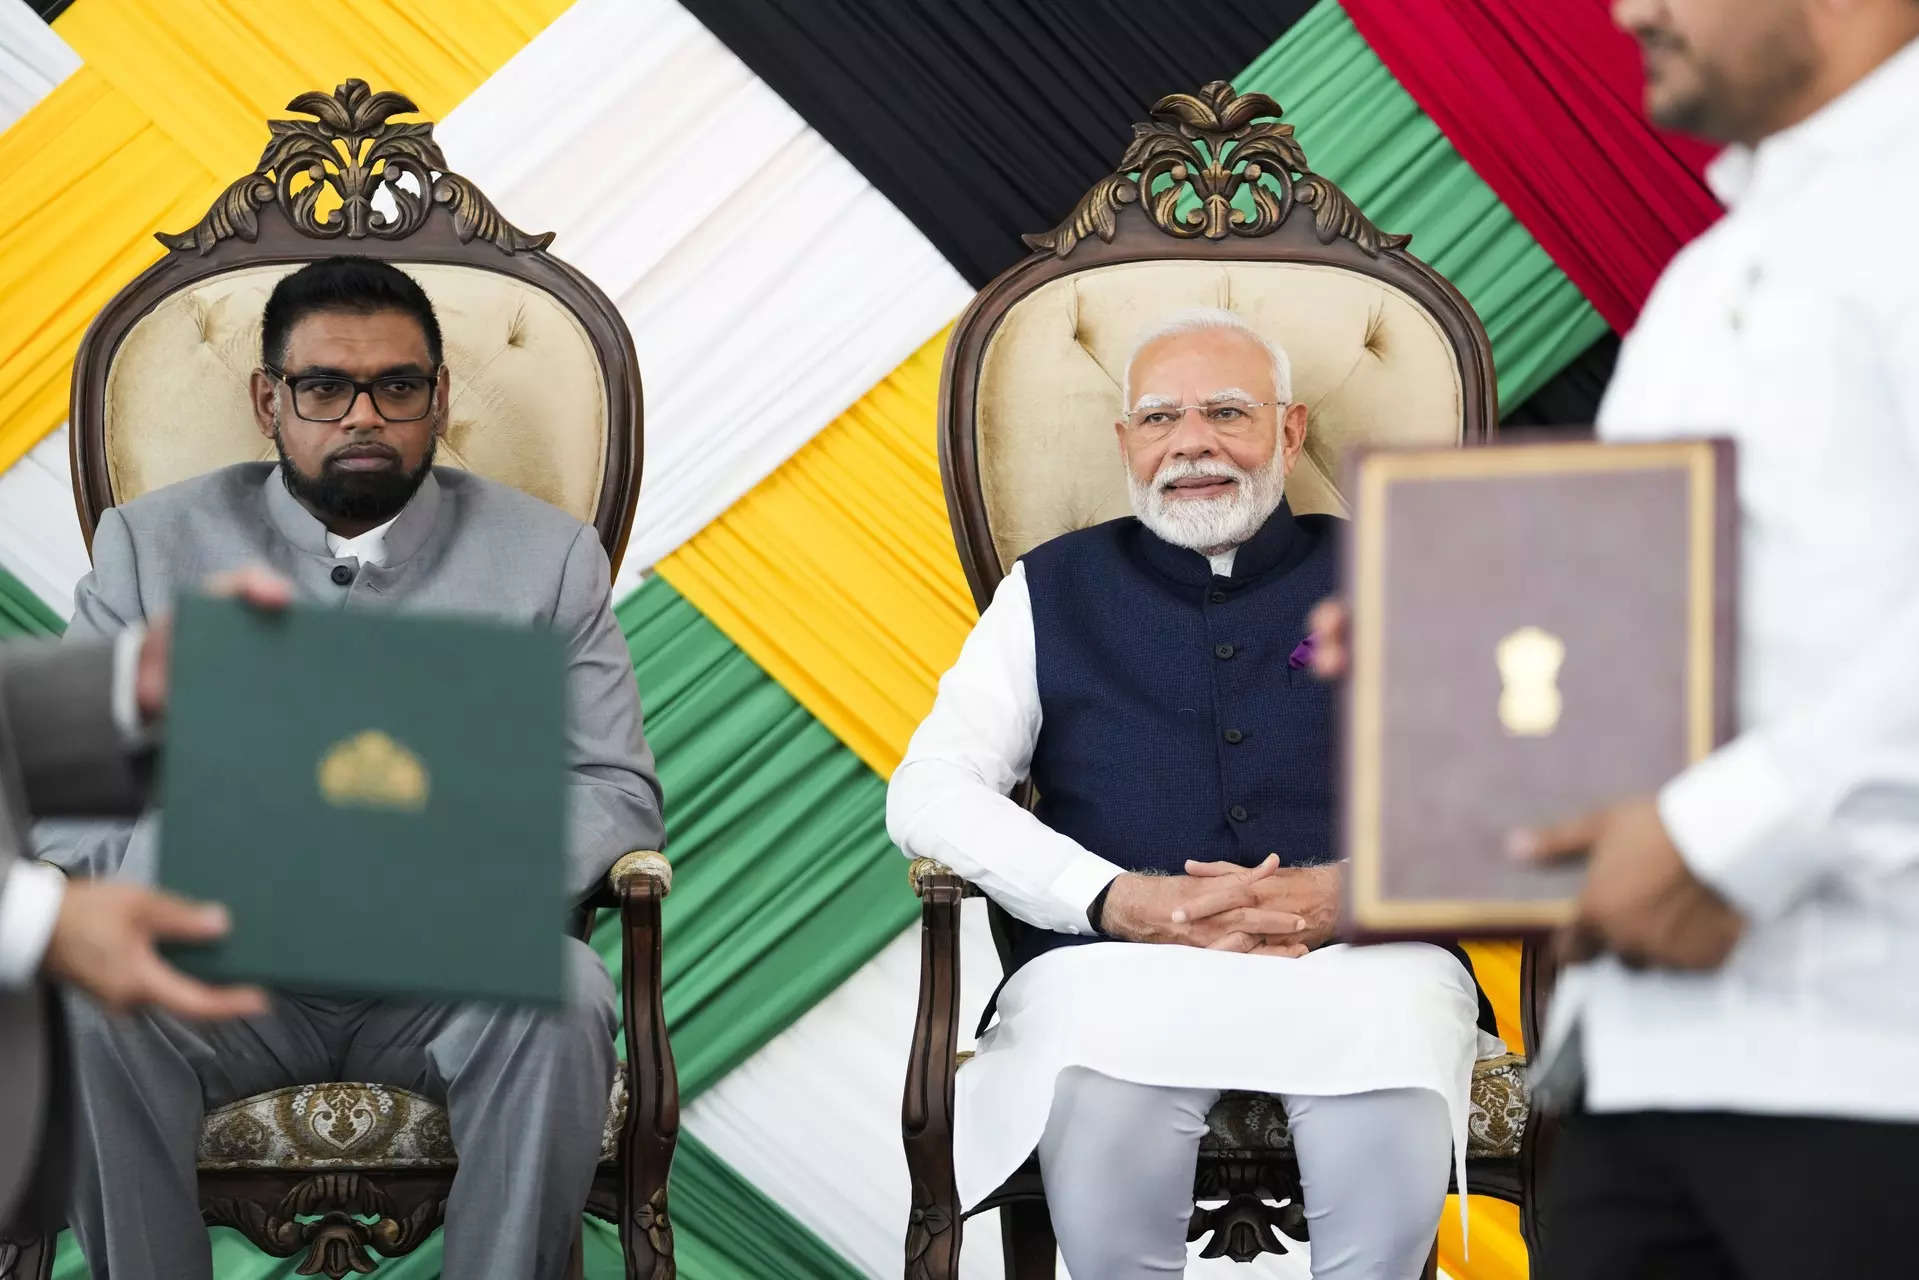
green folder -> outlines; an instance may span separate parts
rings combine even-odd
[[[326,995],[558,1003],[563,999],[566,822],[565,655],[558,636],[466,618],[299,608],[269,615],[232,601],[188,597],[176,616],[161,782],[160,879],[170,890],[229,906],[233,930],[216,944],[169,948],[170,959],[195,976]]]

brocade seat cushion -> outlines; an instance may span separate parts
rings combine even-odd
[[[1521,1055],[1508,1054],[1476,1062],[1470,1090],[1467,1157],[1472,1159],[1517,1157],[1528,1114],[1525,1061]],[[1208,1134],[1202,1139],[1201,1150],[1221,1154],[1267,1155],[1292,1149],[1285,1113],[1275,1095],[1228,1091],[1208,1114]]]
[[[258,1170],[445,1169],[458,1164],[444,1106],[410,1090],[378,1084],[342,1082],[290,1086],[236,1101],[206,1115],[197,1156],[200,1171]],[[613,1164],[627,1109],[627,1085],[624,1071],[616,1073],[602,1134],[601,1164]]]

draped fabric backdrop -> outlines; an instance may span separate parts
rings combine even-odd
[[[1713,150],[1685,137],[1653,132],[1643,124],[1639,57],[1632,38],[1611,25],[1609,0],[1559,0],[1546,21],[1536,0],[1345,0],[1352,21],[1394,74],[1430,112],[1447,136],[1615,329],[1629,328],[1658,274],[1677,249],[1716,219],[1721,209],[1698,176]]]
[[[647,390],[646,480],[615,594],[663,774],[676,887],[667,904],[666,1003],[686,1106],[671,1190],[681,1273],[689,1278],[897,1276],[908,1197],[896,1108],[917,989],[916,907],[883,827],[884,782],[975,616],[948,534],[933,439],[939,368],[949,326],[976,288],[1023,257],[1020,234],[1050,228],[1113,162],[1152,99],[1220,77],[1278,99],[1313,164],[1462,289],[1491,333],[1508,423],[1590,422],[1625,325],[1668,255],[1714,213],[1695,176],[1700,155],[1642,125],[1629,46],[1605,32],[1601,0],[1567,0],[1544,16],[1519,0],[1226,0],[1199,8],[1146,0],[1000,0],[915,6],[872,0],[296,0],[0,0],[0,636],[57,634],[88,561],[73,512],[64,420],[70,364],[82,329],[107,298],[160,253],[150,233],[186,227],[259,154],[264,125],[295,94],[357,76],[415,99],[454,166],[607,290],[633,331]],[[1450,1213],[1442,1225],[1442,1261],[1454,1277],[1522,1277],[1527,1264],[1509,1208],[1475,1199],[1469,1261]],[[968,1026],[998,975],[978,904],[968,906],[963,954]],[[1517,947],[1473,948],[1508,1038],[1516,1043]],[[292,1269],[215,1232],[221,1277],[285,1277]],[[1247,1267],[1196,1263],[1194,1275],[1304,1276],[1302,1251]],[[964,1274],[1001,1275],[990,1217],[975,1224]],[[615,1235],[590,1228],[588,1273],[617,1276]],[[436,1276],[433,1245],[380,1274]],[[609,920],[594,938],[610,966],[620,960]],[[69,1247],[56,1274],[85,1274]]]

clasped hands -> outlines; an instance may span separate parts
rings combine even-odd
[[[1113,883],[1100,921],[1108,934],[1129,941],[1183,945],[1216,950],[1296,958],[1331,939],[1337,917],[1342,878],[1339,866],[1281,867],[1276,855],[1271,855],[1252,869],[1232,863],[1187,861],[1183,876],[1122,875]]]

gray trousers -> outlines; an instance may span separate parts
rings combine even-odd
[[[1139,1085],[1074,1066],[1061,1073],[1038,1152],[1054,1231],[1069,1273],[1076,1280],[1146,1280],[1183,1275],[1189,1255],[1186,1239],[1198,1149],[1218,1090]],[[1310,1261],[1313,1280],[1408,1280],[1421,1274],[1445,1203],[1453,1148],[1448,1108],[1438,1093],[1419,1089],[1395,1089],[1341,1096],[1282,1095],[1299,1166],[1310,1233]]]
[[[194,1156],[205,1110],[289,1084],[342,1080],[390,1084],[445,1102],[459,1163],[446,1213],[444,1275],[505,1280],[557,1280],[564,1276],[596,1165],[615,1062],[614,987],[596,955],[582,942],[567,940],[571,1005],[557,1012],[472,1004],[409,1004],[276,993],[264,1016],[221,1024],[188,1024],[162,1014],[108,1015],[83,997],[67,997],[76,1114],[69,1221],[96,1280],[211,1280],[211,1250],[198,1205]]]

